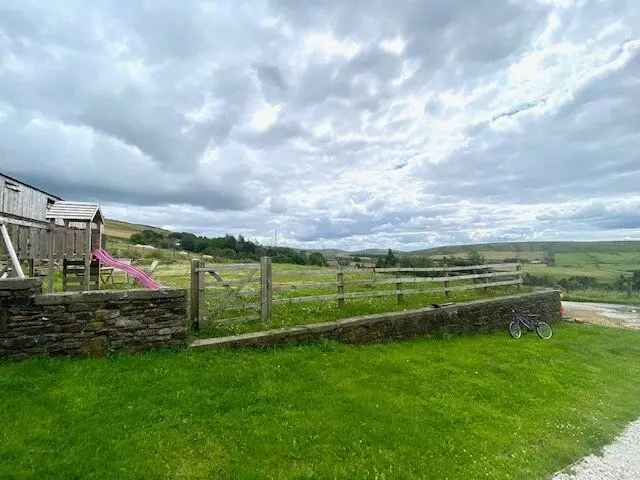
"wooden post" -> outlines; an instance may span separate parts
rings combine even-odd
[[[84,292],[89,290],[90,280],[90,268],[92,255],[91,250],[92,245],[91,240],[91,232],[92,234],[91,225],[90,221],[86,223],[86,228],[85,249],[85,269],[83,281],[84,285],[83,288]]]
[[[402,287],[402,283],[399,281],[400,275],[401,277],[401,272],[396,272],[395,277],[396,275],[396,280],[398,280],[395,285],[396,285],[396,289],[397,303],[400,304],[403,302],[403,295],[400,291]]]
[[[48,255],[49,259],[48,264],[48,292],[53,294],[53,281],[54,265],[55,243],[55,220],[51,219],[48,230],[49,234],[48,243]]]
[[[11,261],[14,273],[16,274],[18,278],[25,278],[19,261],[10,238],[8,231],[4,223],[0,223],[0,229],[5,246],[8,254]]]
[[[261,271],[261,293],[260,316],[262,322],[271,322],[272,292],[272,266],[270,257],[261,257],[260,269]]]
[[[444,280],[445,296],[447,297],[451,296],[450,295],[449,291],[447,290],[449,286],[449,281]],[[444,277],[449,277],[448,264],[446,261],[444,264],[445,271],[444,269]]]
[[[519,262],[516,267],[516,269],[517,275],[519,280],[522,280],[521,268],[521,264]],[[521,287],[521,283],[517,284],[517,289],[520,289]]]
[[[337,288],[337,293],[340,295],[344,295],[344,274],[341,267],[338,262],[336,266],[337,270],[336,276]],[[345,302],[344,298],[338,298],[338,307],[343,309]]]
[[[200,268],[200,260],[196,259],[191,259],[191,270],[190,315],[190,329],[194,331],[199,331],[200,309],[200,287],[199,283],[200,277],[198,269]]]
[[[102,220],[99,224],[97,248],[102,250],[103,246],[102,244],[103,242],[103,233],[104,225]],[[97,261],[97,282],[96,282],[98,291],[100,289],[101,267],[101,263]]]

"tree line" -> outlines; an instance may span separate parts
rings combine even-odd
[[[157,248],[172,249],[180,249],[190,252],[208,255],[221,259],[248,260],[257,260],[263,256],[270,256],[273,262],[280,263],[289,263],[302,265],[327,266],[327,259],[319,252],[308,253],[288,247],[280,247],[264,246],[246,239],[241,234],[237,237],[228,234],[222,237],[215,237],[211,238],[186,232],[172,232],[166,235],[156,231],[147,229],[134,234],[130,238],[130,242],[136,244],[150,245]]]

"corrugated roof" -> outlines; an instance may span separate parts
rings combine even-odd
[[[98,215],[101,221],[103,219],[102,214],[98,205],[94,203],[64,201],[55,202],[47,211],[46,216],[47,219],[60,219],[72,221],[92,221]]]

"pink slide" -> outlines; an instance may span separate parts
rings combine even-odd
[[[142,286],[146,288],[156,290],[163,287],[155,281],[152,277],[142,270],[138,268],[115,259],[104,249],[97,249],[92,252],[93,256],[103,265],[125,272],[132,277]]]

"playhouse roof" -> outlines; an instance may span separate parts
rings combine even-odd
[[[101,222],[104,220],[100,209],[98,205],[94,203],[63,201],[57,201],[47,210],[46,217],[48,219],[59,219],[71,221],[93,221],[97,218]]]

